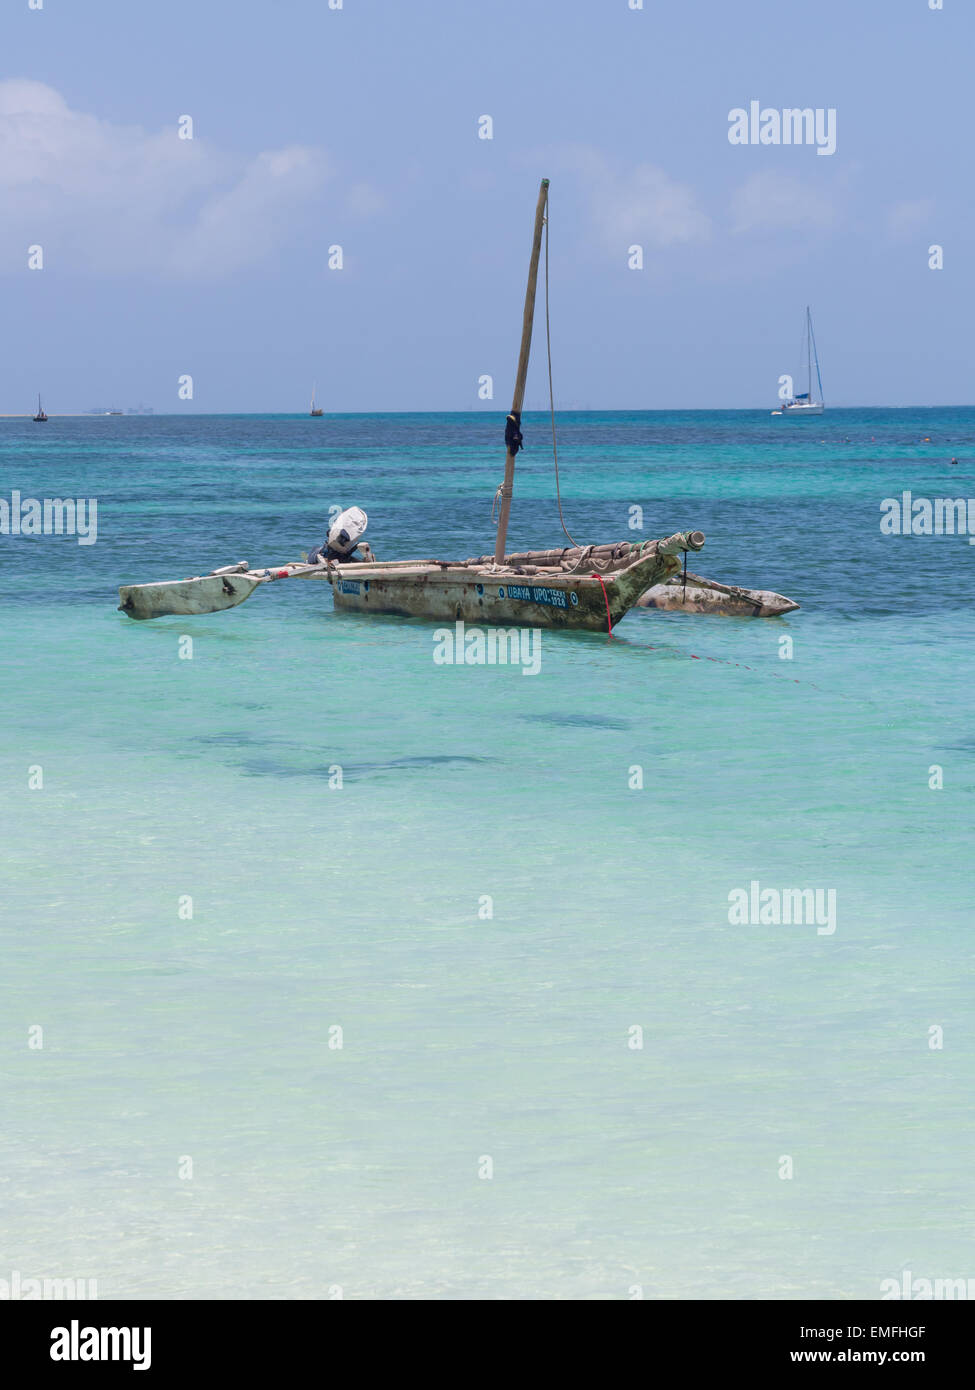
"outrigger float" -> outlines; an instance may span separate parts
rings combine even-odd
[[[758,590],[727,585],[687,572],[682,576],[674,576],[644,593],[638,601],[638,606],[667,610],[676,610],[693,613],[711,613],[729,616],[758,617],[776,617],[797,609],[801,606],[794,601],[770,590]]]
[[[514,396],[505,431],[506,454],[504,480],[498,490],[499,514],[493,555],[454,561],[430,559],[379,562],[362,539],[368,518],[360,508],[350,508],[335,518],[326,541],[302,561],[254,570],[244,561],[184,580],[121,586],[119,610],[136,619],[213,613],[240,605],[264,584],[295,577],[329,584],[336,608],[363,614],[392,614],[432,620],[461,620],[511,626],[610,631],[629,610],[681,574],[681,557],[700,550],[706,541],[701,531],[679,531],[661,539],[539,550],[505,555],[517,451],[523,446],[520,426],[531,343],[538,268],[548,197],[548,180],[543,180],[538,197]]]

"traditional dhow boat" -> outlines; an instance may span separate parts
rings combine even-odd
[[[355,561],[344,563],[330,558],[253,570],[243,561],[200,577],[120,587],[120,610],[136,620],[175,615],[196,616],[232,608],[244,602],[261,585],[295,576],[329,583],[335,608],[362,613],[387,614],[442,620],[480,621],[507,625],[609,631],[640,599],[645,590],[680,572],[682,551],[701,549],[705,537],[698,531],[634,545],[627,543],[512,555],[500,566],[491,558],[459,560]]]
[[[648,588],[681,571],[680,553],[701,548],[706,537],[698,531],[633,545],[626,543],[509,555],[500,565],[491,556],[454,562],[428,561],[389,565],[375,564],[340,565],[305,573],[304,578],[329,580],[337,609],[505,625],[610,631]]]
[[[219,611],[240,604],[262,584],[294,576],[330,584],[336,608],[363,614],[393,614],[433,620],[461,620],[503,625],[610,631],[645,591],[681,570],[680,554],[701,549],[706,537],[699,531],[677,532],[662,539],[564,548],[505,555],[517,451],[522,447],[521,420],[531,343],[540,253],[548,200],[548,180],[542,181],[538,197],[514,395],[505,428],[505,477],[497,492],[498,519],[494,555],[458,561],[436,560],[377,561],[361,539],[367,518],[359,508],[352,508],[335,519],[326,542],[303,562],[254,571],[244,561],[188,580],[121,587],[121,610],[134,618]]]

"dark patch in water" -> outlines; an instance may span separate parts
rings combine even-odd
[[[558,714],[527,714],[520,716],[523,720],[557,726],[601,728],[619,730],[625,730],[631,728],[632,724],[628,721],[595,715],[571,714],[564,715]]]
[[[429,755],[394,759],[383,762],[357,763],[340,763],[344,776],[358,776],[365,777],[403,770],[420,769],[451,764],[481,764],[498,761],[492,758],[457,755]],[[331,774],[328,766],[295,767],[269,759],[250,759],[239,764],[242,771],[251,776],[309,777],[328,778]]]
[[[194,736],[191,741],[199,744],[212,745],[265,746],[271,744],[279,744],[289,742],[274,736],[259,736],[245,731],[237,733],[226,732],[213,734]]]

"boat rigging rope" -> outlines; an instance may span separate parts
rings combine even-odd
[[[608,635],[612,637],[612,625],[609,602],[604,581],[599,573],[595,573],[592,577],[596,578],[602,589],[604,599],[606,607],[608,630]]]
[[[550,408],[557,501],[560,520],[563,531],[574,547],[578,545],[568,531],[564,521],[560,493],[558,458],[554,405],[549,304],[549,221],[548,210],[546,206],[545,227],[545,245],[544,268],[545,290],[545,318]]]

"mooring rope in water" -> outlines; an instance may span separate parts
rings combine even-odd
[[[551,346],[549,298],[549,224],[548,207],[546,205],[545,228],[544,279],[545,283],[545,317],[550,408],[557,501],[560,521],[563,531],[574,547],[578,545],[568,531],[564,521],[561,502],[554,400]]]

